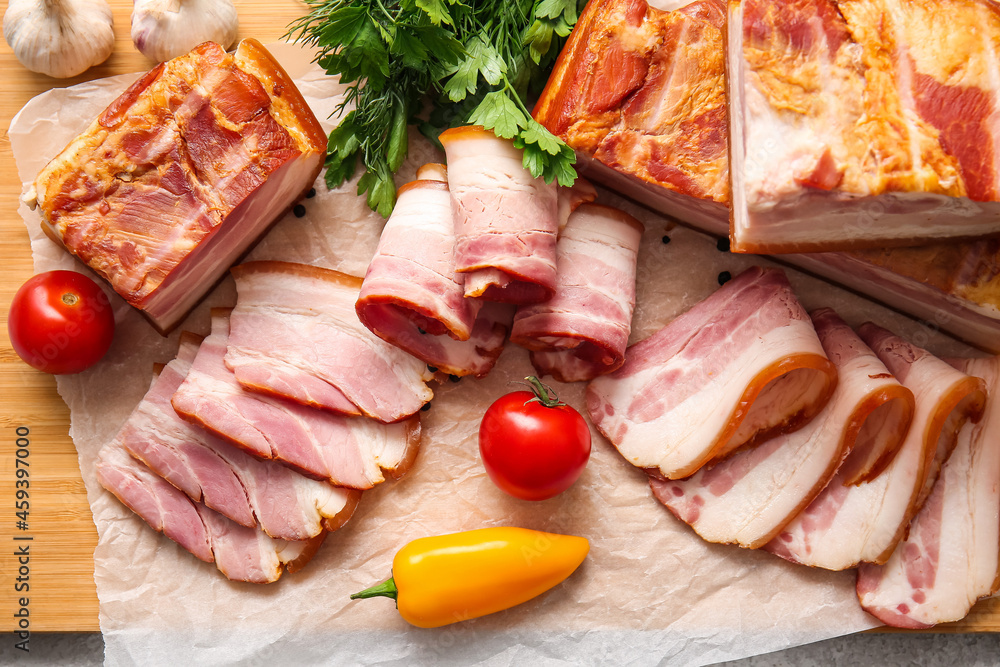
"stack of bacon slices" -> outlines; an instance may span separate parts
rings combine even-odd
[[[945,361],[870,322],[852,329],[829,307],[807,314],[799,304],[782,271],[752,267],[650,337],[629,347],[623,366],[588,383],[586,404],[591,420],[629,462],[649,473],[653,496],[706,540],[767,550],[790,561],[833,570],[858,567],[857,592],[863,607],[884,622],[901,627],[924,627],[965,617],[975,600],[997,591],[1000,577],[1000,357]]]
[[[234,267],[238,296],[235,309],[213,311],[212,334],[200,341],[184,335],[177,357],[163,368],[114,440],[102,450],[98,470],[99,482],[147,522],[202,560],[215,563],[229,579],[259,583],[277,581],[284,569],[295,571],[312,557],[328,532],[343,526],[353,512],[363,491],[385,480],[385,474],[399,479],[414,462],[420,439],[419,410],[432,396],[424,363],[369,333],[353,312],[362,281],[329,269],[281,262],[255,262]]]

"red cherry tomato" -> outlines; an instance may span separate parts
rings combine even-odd
[[[479,433],[480,452],[486,472],[497,486],[510,495],[527,500],[542,500],[550,498],[569,488],[581,474],[587,463],[591,450],[590,430],[581,415],[573,408],[557,400],[550,390],[533,377],[528,377],[534,391],[518,391],[504,395],[489,407],[482,420]]]
[[[114,333],[114,317],[108,298],[98,285],[88,277],[73,271],[60,270],[45,272],[34,276],[24,283],[14,296],[8,316],[8,330],[11,343],[16,353],[27,363],[37,369],[54,374],[70,374],[82,371],[99,361],[110,347]]]

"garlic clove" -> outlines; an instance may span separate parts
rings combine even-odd
[[[238,25],[238,14],[231,0],[134,0],[131,29],[132,40],[137,49],[150,59],[161,62],[187,53],[196,46],[207,41],[213,41],[228,49],[236,40]]]
[[[113,14],[107,0],[10,0],[3,19],[4,38],[18,60],[29,70],[57,78],[71,77],[105,61],[114,49]]]

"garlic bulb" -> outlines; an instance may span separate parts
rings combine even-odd
[[[149,58],[161,62],[187,53],[196,46],[207,41],[213,41],[228,49],[235,42],[238,25],[238,14],[231,0],[134,0],[131,29],[132,40],[138,50]]]
[[[107,0],[10,0],[3,19],[4,38],[16,57],[27,69],[58,78],[72,77],[83,72],[90,67],[104,62],[114,50],[114,39],[112,11]]]

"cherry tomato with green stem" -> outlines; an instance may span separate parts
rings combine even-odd
[[[542,500],[554,497],[571,486],[583,472],[591,453],[591,434],[586,422],[576,409],[558,400],[551,389],[530,375],[527,380],[532,390],[508,393],[495,401],[487,410],[480,425],[479,442],[482,461],[491,480],[502,490],[515,497],[527,500]]]
[[[91,278],[73,271],[57,270],[37,274],[23,284],[13,298],[8,316],[8,332],[12,347],[22,360],[38,370],[53,374],[70,374],[80,372],[94,365],[106,354],[112,342],[115,325],[111,304],[102,289]]]

